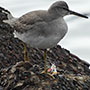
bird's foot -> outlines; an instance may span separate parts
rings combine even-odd
[[[52,73],[52,74],[47,71],[46,72],[45,70],[40,73],[45,74],[53,78],[54,79],[55,79],[54,75],[56,74]]]

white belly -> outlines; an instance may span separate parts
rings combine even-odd
[[[30,33],[28,32],[29,33],[19,34],[18,32],[14,32],[16,36],[24,42],[32,47],[34,47],[35,49],[35,47],[43,49],[54,47],[59,41],[63,38],[67,31],[67,26],[63,19],[62,18],[62,22],[61,23],[61,19],[56,19],[58,20],[54,20],[54,21],[47,24],[49,25],[44,27],[50,27],[46,30],[48,33],[48,35],[46,37],[42,35],[37,36],[37,35],[28,34]]]

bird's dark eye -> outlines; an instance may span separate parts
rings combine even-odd
[[[67,11],[69,11],[69,9],[64,7],[61,8]]]

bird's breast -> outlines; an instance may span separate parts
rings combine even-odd
[[[55,20],[54,19],[51,23],[50,21],[50,25],[49,25],[51,29],[52,35],[54,35],[60,39],[60,40],[64,37],[67,32],[67,30],[68,28],[66,23],[63,18],[59,18]]]

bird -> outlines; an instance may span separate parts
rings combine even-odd
[[[31,47],[42,49],[44,50],[44,61],[45,59],[44,68],[44,73],[47,73],[47,49],[56,46],[58,42],[62,40],[66,34],[68,30],[68,27],[64,19],[64,16],[69,15],[75,15],[80,17],[85,18],[87,19],[88,17],[84,15],[71,10],[69,8],[68,4],[64,1],[57,1],[53,3],[48,9],[49,10],[38,10],[29,12],[25,14],[18,18],[13,17],[12,14],[5,11],[6,14],[7,12],[8,20],[5,20],[3,21],[9,24],[13,27],[14,27],[15,31],[14,29],[14,35],[19,39],[24,42],[24,48],[26,53],[26,45],[29,45]],[[26,55],[25,56],[25,61],[28,61],[28,59]]]

